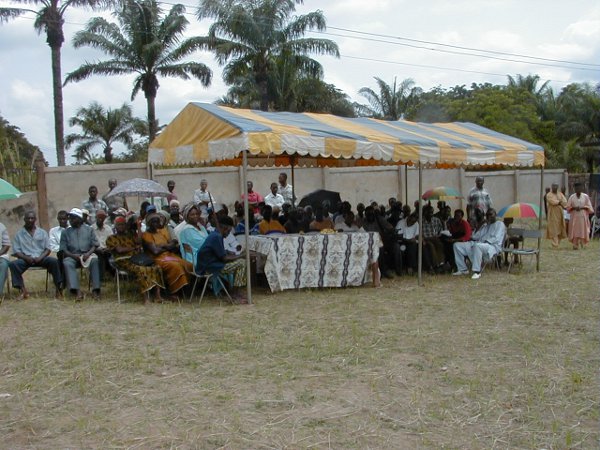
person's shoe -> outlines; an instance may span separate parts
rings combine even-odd
[[[63,293],[61,289],[56,289],[54,298],[58,300],[62,300],[64,298]]]
[[[84,300],[85,299],[85,295],[82,291],[78,290],[76,296],[75,301],[78,302],[80,302]]]
[[[477,272],[475,272],[471,277],[471,279],[476,280],[480,278],[481,278],[481,273]]]
[[[93,290],[92,292],[92,296],[93,300],[97,300],[96,301],[100,300],[100,290]]]
[[[20,293],[18,297],[17,296],[17,300],[24,300],[29,298],[29,292],[25,289],[24,288],[20,290]]]
[[[453,276],[457,276],[468,275],[468,271],[463,271],[457,270],[457,271],[452,273]]]

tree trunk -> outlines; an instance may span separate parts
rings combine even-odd
[[[61,45],[51,45],[51,52],[52,74],[54,110],[55,140],[58,167],[59,166],[65,166],[64,130],[63,109],[62,75],[61,74]]]
[[[157,129],[156,117],[155,108],[155,99],[156,95],[146,95],[147,103],[148,118],[149,134],[149,145],[154,140],[156,135]]]
[[[261,111],[268,111],[269,99],[268,94],[267,81],[265,80],[266,81],[261,81],[259,84],[260,102],[260,107]]]

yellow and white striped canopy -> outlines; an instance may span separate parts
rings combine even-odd
[[[255,166],[292,164],[303,167],[380,165],[391,164],[423,164],[440,167],[473,166],[539,166],[545,164],[543,147],[469,123],[438,123],[432,124],[403,121],[386,121],[367,118],[344,118],[326,114],[255,111],[193,102],[187,105],[150,145],[148,157],[149,163],[161,165],[182,165],[196,163],[211,165],[236,166],[242,164],[241,152],[248,151],[248,164]]]

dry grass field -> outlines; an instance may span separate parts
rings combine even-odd
[[[384,287],[270,293],[263,289],[256,292],[254,306],[230,306],[210,297],[199,307],[197,303],[143,305],[131,299],[118,306],[113,288],[105,289],[103,301],[76,304],[71,300],[58,301],[46,298],[40,271],[26,275],[26,280],[35,280],[38,294],[26,301],[5,300],[0,310],[0,447],[6,449],[50,448],[147,449],[283,449],[366,449],[590,449],[599,447],[599,366],[600,246],[597,240],[585,251],[572,251],[566,243],[556,252],[544,245],[541,273],[526,268],[513,274],[490,270],[478,281],[446,275],[425,276],[421,289],[413,276],[384,281]]]

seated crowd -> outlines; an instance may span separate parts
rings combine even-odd
[[[10,269],[13,288],[20,290],[20,299],[29,296],[22,274],[30,267],[43,267],[52,275],[57,297],[62,297],[65,288],[79,301],[84,297],[80,284],[80,269],[88,269],[92,296],[96,299],[100,297],[102,276],[107,272],[125,271],[135,278],[145,302],[162,300],[165,294],[169,300],[175,300],[190,288],[193,275],[213,274],[221,277],[240,304],[246,302],[241,290],[235,290],[246,285],[246,269],[241,244],[236,237],[248,228],[250,234],[329,232],[378,232],[382,242],[378,263],[381,274],[388,279],[417,271],[419,230],[418,215],[419,202],[415,202],[414,210],[393,198],[389,199],[387,207],[372,201],[368,207],[359,202],[354,213],[350,202],[344,201],[332,207],[328,201],[305,207],[293,207],[292,190],[284,174],[280,174],[279,183],[271,183],[269,194],[264,197],[254,191],[252,182],[248,182],[247,191],[236,204],[232,218],[225,205],[217,204],[205,180],[201,180],[199,190],[194,191],[193,200],[182,208],[174,191],[175,182],[169,180],[167,204],[162,198],[142,203],[139,213],[129,211],[123,198],[107,197],[99,201],[95,185],[89,188],[89,198],[78,208],[57,212],[58,225],[47,232],[36,225],[36,214],[30,211],[25,214],[23,226],[10,242],[5,226],[0,223],[1,244],[0,253],[0,296]],[[429,273],[452,272],[455,276],[469,273],[465,258],[471,261],[472,278],[480,278],[483,263],[500,254],[506,232],[505,223],[496,220],[495,209],[475,210],[472,220],[467,221],[461,208],[454,211],[443,202],[438,202],[436,213],[430,204],[423,205],[423,269]],[[247,195],[249,223],[245,224],[244,199]],[[109,188],[116,186],[116,180],[109,180]],[[213,283],[214,292],[219,290],[218,283]],[[14,259],[8,260],[9,252]]]

